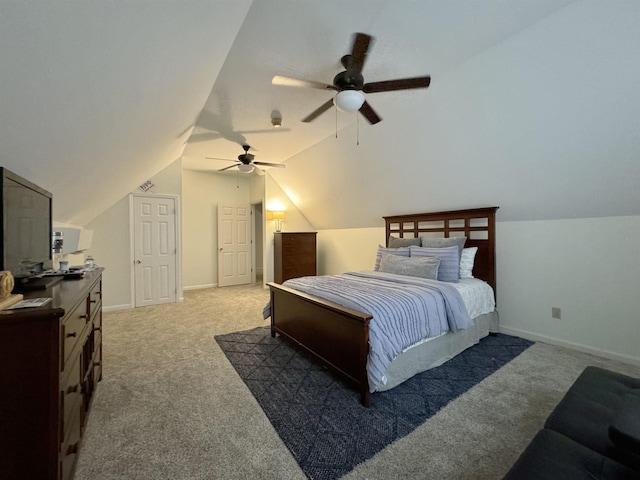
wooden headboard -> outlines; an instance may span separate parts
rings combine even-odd
[[[500,207],[486,207],[482,208],[427,213],[389,216],[384,217],[386,224],[386,243],[388,247],[390,235],[400,238],[417,238],[422,235],[438,237],[467,236],[465,247],[478,247],[473,268],[473,276],[485,281],[493,288],[496,295],[495,237],[495,212]]]

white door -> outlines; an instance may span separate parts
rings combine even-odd
[[[251,248],[252,226],[250,205],[240,205],[218,204],[218,283],[219,287],[251,283],[252,274],[251,269],[252,261]]]
[[[176,198],[160,196],[133,196],[133,229],[134,233],[133,244],[135,299],[135,307],[176,302],[177,294],[177,253],[176,220]]]

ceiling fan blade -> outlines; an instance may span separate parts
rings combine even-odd
[[[375,124],[381,121],[381,119],[368,103],[365,101],[359,110],[359,111],[371,124]]]
[[[429,86],[431,80],[430,76],[425,76],[421,77],[409,78],[367,83],[363,85],[362,91],[366,93],[372,93],[383,92],[407,89],[425,88]]]
[[[372,37],[366,34],[362,33],[355,33],[352,50],[352,63],[351,67],[359,72],[361,72],[365,62],[366,56]]]
[[[222,171],[228,170],[238,166],[238,164],[235,164],[230,166],[217,170],[221,172]]]
[[[272,163],[256,161],[252,163],[255,165],[258,165],[274,167],[281,168],[285,168],[286,166],[285,164],[279,163]]]
[[[333,97],[323,104],[302,120],[302,122],[306,122],[306,123],[310,122],[333,106]]]
[[[335,86],[320,82],[305,80],[297,79],[289,77],[279,76],[274,76],[272,79],[272,83],[273,85],[314,88],[326,90],[336,90]]]

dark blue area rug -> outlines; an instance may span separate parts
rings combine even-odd
[[[527,349],[533,342],[502,334],[487,337],[443,365],[419,374],[391,390],[372,394],[370,409],[361,406],[359,392],[315,361],[303,350],[286,342],[279,337],[271,338],[269,327],[259,327],[251,330],[216,336],[217,342],[261,406],[274,427],[308,478],[315,480],[327,480],[339,478],[396,440],[407,435],[446,405]]]

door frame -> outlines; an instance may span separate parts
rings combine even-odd
[[[257,262],[257,245],[259,243],[261,248],[260,257],[262,260],[260,267],[262,274],[262,280],[263,286],[265,285],[264,266],[264,245],[265,237],[264,206],[263,208],[264,202],[262,200],[251,203],[252,223],[252,283],[256,283],[257,277],[257,271],[258,267]],[[260,242],[256,242],[259,235],[260,239]],[[258,222],[258,217],[262,221]]]
[[[176,302],[182,302],[184,298],[182,286],[181,267],[181,212],[180,199],[179,195],[169,194],[139,193],[131,193],[129,196],[129,229],[130,259],[129,263],[130,271],[130,303],[134,308],[136,304],[135,281],[135,230],[134,219],[135,215],[134,208],[134,198],[138,197],[143,198],[169,198],[174,200],[176,210],[174,220],[175,220],[176,250],[175,272],[176,286]]]

